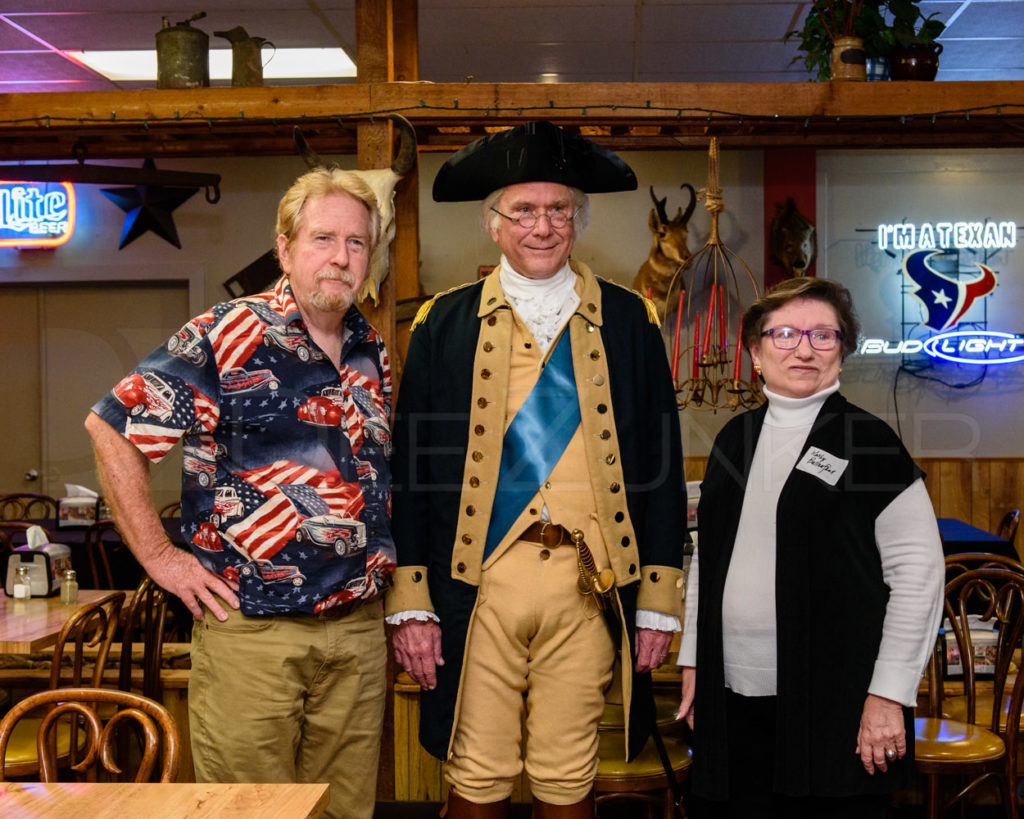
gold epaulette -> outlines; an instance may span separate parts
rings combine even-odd
[[[410,333],[425,321],[436,300],[453,292],[478,283],[476,282],[467,282],[448,289],[432,297],[420,306],[414,318],[410,329]]]
[[[644,296],[635,290],[610,279],[603,279],[603,281],[615,285],[642,299],[648,315],[649,322],[660,329],[661,325],[660,319],[658,315],[656,306],[652,300]]]

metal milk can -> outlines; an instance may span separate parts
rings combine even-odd
[[[157,87],[181,89],[204,87],[209,87],[209,38],[207,34],[189,24],[206,16],[205,11],[200,11],[189,18],[172,26],[166,16],[162,18],[162,29],[156,33],[157,71]]]
[[[242,26],[237,26],[230,30],[214,32],[215,36],[222,37],[229,40],[232,46],[232,87],[263,86],[263,72],[262,49],[265,44],[274,47],[270,40],[260,37],[250,37]]]

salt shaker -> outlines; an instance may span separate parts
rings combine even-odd
[[[22,565],[17,568],[16,576],[13,588],[13,597],[16,599],[26,599],[31,597],[31,582],[29,574],[29,570],[27,566]]]
[[[78,585],[76,571],[72,569],[65,570],[63,581],[61,585],[61,602],[66,605],[77,603],[78,597]]]

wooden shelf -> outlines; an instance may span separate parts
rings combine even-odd
[[[790,146],[833,147],[1018,147],[1024,144],[1024,82],[976,82],[617,84],[438,84],[414,82],[307,86],[0,95],[0,157],[13,160],[171,156],[283,155],[293,153],[292,129],[299,124],[321,154],[356,153],[356,123],[386,112],[400,112],[416,125],[421,150],[450,151],[494,128],[532,119],[550,119],[618,150],[705,148],[709,136],[719,136],[724,147]]]

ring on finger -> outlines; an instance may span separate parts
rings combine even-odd
[[[888,761],[892,761],[896,759],[897,755],[897,751],[892,748],[887,748],[884,753],[885,757]]]

